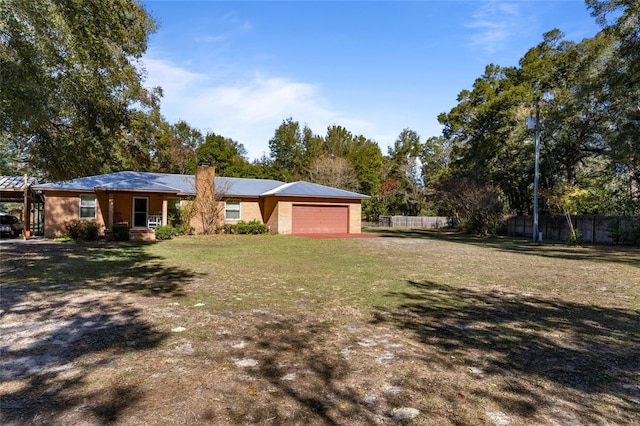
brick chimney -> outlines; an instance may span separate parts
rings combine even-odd
[[[208,196],[212,196],[215,192],[215,168],[210,165],[210,163],[201,162],[197,165],[196,172],[195,180],[196,190],[196,198],[202,197],[200,195]]]
[[[195,206],[196,224],[195,222],[196,233],[212,233],[212,228],[215,230],[215,168],[209,163],[202,162],[197,165],[195,179],[195,187],[196,193]]]

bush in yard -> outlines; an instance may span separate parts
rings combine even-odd
[[[450,176],[442,179],[432,185],[430,189],[432,199],[441,210],[459,219],[461,225],[466,232],[472,232],[482,235],[495,234],[504,218],[505,207],[502,201],[501,194],[498,189],[490,185],[485,184],[473,176]]]
[[[82,226],[82,221],[76,219],[74,220],[68,221],[64,223],[65,232],[66,236],[74,240],[79,240],[82,232],[81,230]]]
[[[264,224],[256,220],[253,220],[247,223],[243,221],[239,222],[237,226],[238,232],[240,234],[263,234],[267,232],[267,226]]]
[[[84,239],[87,241],[94,241],[98,239],[99,233],[99,228],[96,222],[92,221],[88,222],[85,222],[84,231]]]
[[[267,233],[268,229],[266,225],[256,220],[253,220],[249,222],[241,221],[236,224],[225,224],[217,231],[226,234],[254,234],[254,235]]]
[[[174,227],[175,236],[176,235],[189,235],[193,234],[195,228],[188,223],[181,223]]]
[[[160,226],[155,227],[155,236],[156,240],[168,240],[172,238],[176,233],[174,229],[171,225],[164,225]]]
[[[129,233],[129,229],[128,225],[124,224],[115,224],[112,229],[112,235],[114,240],[117,241],[129,241],[130,238]]]
[[[219,233],[226,234],[238,234],[238,225],[236,224],[224,224],[222,227],[218,228],[217,232]]]
[[[66,236],[74,240],[94,241],[98,239],[99,233],[99,229],[98,224],[94,221],[89,221],[77,219],[73,219],[75,220],[68,221],[64,223],[65,231]]]

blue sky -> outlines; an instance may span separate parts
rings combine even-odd
[[[183,120],[204,133],[211,131],[243,143],[251,160],[269,152],[268,143],[277,127],[288,117],[308,126],[317,134],[324,135],[328,126],[336,124],[376,141],[385,153],[405,127],[416,131],[423,139],[442,133],[436,117],[455,106],[460,90],[468,89],[490,63],[506,66],[516,65],[527,50],[540,42],[543,33],[555,28],[562,30],[568,39],[578,41],[595,35],[599,29],[582,0],[458,1],[233,1],[152,1],[143,2],[160,27],[150,38],[148,51],[142,60],[147,72],[146,86],[163,86],[162,114],[171,122]]]

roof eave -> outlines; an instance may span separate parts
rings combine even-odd
[[[354,196],[337,196],[323,195],[301,194],[287,194],[271,193],[269,194],[264,194],[260,196],[260,198],[273,197],[301,198],[308,198],[331,199],[355,200],[359,201],[369,199],[372,197],[366,195]]]
[[[40,191],[44,192],[48,191],[65,192],[96,192],[92,189],[82,188],[62,188],[42,187],[34,187],[34,189]]]
[[[175,189],[168,189],[164,190],[154,189],[146,189],[124,188],[111,188],[97,187],[93,189],[96,192],[125,192],[146,193],[150,193],[173,194],[180,194],[180,191]]]
[[[87,193],[96,192],[123,192],[146,193],[169,194],[183,196],[195,196],[195,193],[185,193],[178,190],[163,190],[141,189],[108,188],[97,187],[92,189],[84,188],[66,188],[34,187],[35,190],[45,192],[49,191],[62,192],[83,192]]]

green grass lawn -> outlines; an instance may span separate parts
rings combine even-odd
[[[120,424],[348,424],[397,423],[392,419],[398,408],[415,408],[421,413],[410,424],[640,424],[640,249],[613,247],[572,247],[556,244],[536,244],[520,239],[486,239],[435,232],[382,230],[382,238],[318,240],[278,235],[187,237],[152,244],[132,243],[51,243],[2,246],[2,286],[3,332],[18,331],[17,338],[3,337],[2,348],[8,375],[0,386],[3,423],[71,423],[81,421]],[[24,367],[27,362],[55,365],[37,370]],[[59,342],[73,342],[63,354]],[[46,393],[49,403],[39,401]]]

